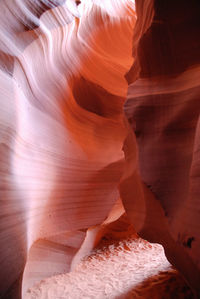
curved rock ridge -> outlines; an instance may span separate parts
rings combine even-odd
[[[1,160],[0,169],[2,182],[1,195],[2,200],[1,211],[1,266],[3,270],[0,279],[1,283],[0,290],[2,298],[19,298],[35,283],[42,279],[68,271],[76,265],[80,259],[92,249],[104,233],[108,224],[118,219],[125,212],[119,197],[118,186],[124,167],[124,153],[122,149],[128,130],[124,121],[123,108],[128,86],[124,76],[129,69],[133,61],[131,53],[133,28],[136,20],[133,1],[110,1],[108,5],[106,1],[83,1],[77,8],[73,1],[68,1],[61,6],[52,8],[52,2],[34,2],[33,6],[31,1],[15,2],[11,7],[4,3],[5,11],[9,10],[10,29],[2,25],[1,62],[1,97],[3,101],[1,109]],[[62,2],[55,2],[54,7]]]

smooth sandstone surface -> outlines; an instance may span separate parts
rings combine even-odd
[[[121,216],[125,212],[119,197],[118,185],[124,168],[123,142],[128,132],[124,120],[123,109],[128,85],[124,77],[133,62],[131,51],[132,47],[132,33],[136,18],[133,4],[130,0],[123,3],[114,1],[107,6],[105,2],[83,1],[79,7],[74,7],[73,1],[69,1],[63,6],[46,11],[38,20],[39,24],[27,23],[28,30],[21,25],[30,16],[36,21],[31,11],[27,11],[28,3],[24,2],[24,6],[19,8],[20,20],[17,15],[20,30],[25,32],[15,32],[13,27],[11,33],[16,37],[15,46],[21,45],[15,53],[10,39],[11,49],[2,49],[6,55],[12,56],[13,62],[8,65],[6,60],[2,62],[2,74],[4,99],[2,115],[3,119],[1,123],[4,141],[1,145],[2,157],[1,176],[4,182],[2,193],[1,242],[1,265],[4,270],[1,274],[1,295],[10,298],[20,298],[30,286],[44,278],[69,271],[100,239],[106,225]]]
[[[200,280],[199,263],[200,236],[199,231],[199,157],[198,146],[200,105],[199,96],[199,64],[200,60],[199,51],[200,46],[199,39],[200,26],[199,17],[200,6],[197,0],[190,3],[186,1],[161,1],[155,0],[151,23],[148,27],[144,27],[143,23],[147,24],[150,18],[147,14],[146,20],[140,21],[139,14],[135,29],[136,33],[140,32],[140,37],[136,50],[133,44],[133,55],[136,61],[127,75],[129,85],[127,99],[125,106],[125,113],[136,135],[139,152],[139,166],[141,177],[161,205],[163,216],[156,208],[156,203],[151,202],[146,197],[146,218],[141,229],[143,237],[160,243],[164,246],[166,255],[170,262],[178,268],[196,291],[199,298],[199,284]],[[136,1],[136,11],[141,9],[141,3]],[[131,210],[130,214],[134,217],[139,217],[137,212]],[[149,7],[149,1],[143,1],[143,7]],[[151,213],[152,205],[155,207]],[[130,206],[130,201],[126,202]]]
[[[182,274],[198,298],[200,294],[200,262],[199,258],[200,244],[199,210],[200,172],[199,146],[200,122],[199,80],[200,76],[199,56],[200,44],[199,39],[200,27],[199,18],[200,6],[198,1],[193,1],[129,0],[82,0],[80,4],[74,0],[60,1],[3,0],[0,4],[0,165],[0,198],[1,202],[0,219],[0,266],[0,298],[22,298],[27,290],[42,279],[74,270],[81,259],[95,247],[107,231],[109,225],[120,226],[125,233],[131,222],[139,235],[149,241],[162,244],[168,259]],[[125,225],[120,220],[122,216],[126,218]]]

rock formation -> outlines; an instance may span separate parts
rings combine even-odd
[[[20,299],[28,288],[41,279],[69,271],[96,245],[111,223],[122,226],[125,232],[130,222],[143,238],[163,245],[168,259],[183,275],[198,297],[200,293],[199,286],[200,274],[199,263],[199,186],[200,164],[199,160],[200,102],[198,98],[199,86],[199,35],[200,27],[199,18],[200,6],[197,0],[187,1],[139,0],[135,3],[131,0],[102,0],[62,1],[3,0],[0,5],[1,26],[0,45],[0,96],[1,100],[0,121],[0,196],[1,200],[0,233],[0,264],[2,270],[0,276],[0,297]]]
[[[1,274],[1,295],[10,298],[21,298],[21,278],[24,270],[22,287],[23,292],[33,283],[43,278],[68,271],[72,265],[96,243],[102,232],[101,224],[105,225],[121,216],[125,212],[119,198],[118,186],[124,165],[123,143],[126,136],[126,127],[124,123],[123,109],[128,85],[124,77],[132,63],[132,35],[135,18],[132,1],[122,3],[114,1],[107,7],[105,2],[84,1],[75,12],[71,8],[69,1],[63,6],[49,10],[41,16],[39,29],[35,14],[30,23],[28,18],[30,14],[17,16],[20,32],[11,32],[16,39],[13,43],[9,40],[10,51],[2,47],[4,58],[7,54],[10,60],[2,59],[2,98],[2,111],[1,175],[2,179],[1,258],[1,265],[4,270]],[[26,29],[32,26],[32,30],[24,31],[22,24],[27,18]],[[29,4],[24,2],[24,13]],[[13,53],[15,45],[18,52]],[[5,36],[9,39],[9,35],[6,31]],[[15,6],[12,12],[17,12]],[[71,17],[70,12],[76,15]]]
[[[200,249],[199,204],[199,177],[200,173],[199,154],[199,127],[200,103],[199,99],[200,83],[199,79],[200,75],[199,68],[200,58],[199,54],[200,44],[198,36],[200,32],[200,22],[199,18],[200,6],[198,1],[163,1],[155,0],[153,10],[149,9],[149,1],[143,1],[143,8],[140,1],[136,2],[136,9],[138,18],[133,41],[133,54],[136,60],[127,76],[129,84],[127,101],[125,105],[125,112],[136,135],[139,152],[139,168],[142,179],[155,196],[157,202],[146,197],[144,205],[145,217],[140,223],[141,235],[149,240],[163,244],[167,257],[172,264],[177,267],[200,297],[199,285],[200,279],[199,257],[198,253]],[[136,209],[131,211],[131,203],[128,193],[124,202],[128,207],[127,211],[131,217],[141,220],[140,211]],[[161,204],[162,211],[156,210],[157,203]],[[145,18],[145,8],[149,11]],[[142,16],[140,21],[140,12]]]

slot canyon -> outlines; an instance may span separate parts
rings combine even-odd
[[[0,0],[0,234],[0,298],[5,299],[150,299],[200,299],[200,2],[196,0],[44,0]]]

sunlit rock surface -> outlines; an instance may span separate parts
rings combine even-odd
[[[135,4],[132,0],[107,0],[63,1],[4,1],[0,2],[0,80],[1,84],[0,93],[1,102],[0,119],[0,196],[1,200],[0,221],[0,268],[0,293],[2,298],[21,298],[28,288],[42,279],[73,270],[82,258],[95,247],[110,225],[121,226],[125,233],[131,222],[138,233],[149,241],[163,244],[168,259],[184,276],[198,296],[199,292],[200,269],[199,210],[200,173],[199,146],[200,121],[199,80],[200,75],[199,56],[199,11],[199,2],[138,0]],[[125,227],[121,221],[121,217],[125,217]],[[124,215],[126,210],[129,219]]]
[[[2,180],[1,255],[1,294],[10,298],[21,298],[21,283],[23,271],[22,294],[33,284],[44,278],[68,271],[98,242],[107,224],[117,219],[125,212],[119,197],[118,186],[124,167],[124,159],[123,144],[127,134],[123,111],[128,85],[124,77],[132,63],[132,32],[136,20],[133,2],[111,1],[108,6],[105,1],[83,1],[77,8],[72,0],[62,6],[47,11],[41,16],[45,9],[38,7],[38,15],[28,9],[30,3],[16,3],[17,8],[13,6],[12,13],[17,14],[13,27],[2,30],[3,38],[8,38],[9,44],[2,44],[2,67],[1,78],[2,86],[1,93],[3,101],[1,109],[2,114],[1,173]],[[4,58],[7,54],[9,59]]]

